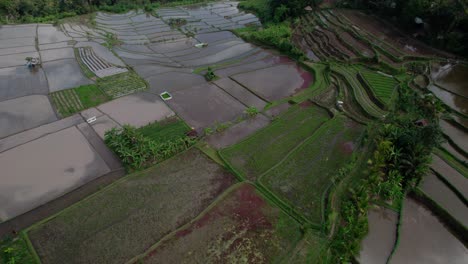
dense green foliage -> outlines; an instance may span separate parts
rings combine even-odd
[[[0,264],[10,264],[25,263],[23,264],[35,263],[34,257],[33,257],[28,248],[27,242],[23,239],[22,235],[14,238],[8,237],[4,238],[0,243]]]
[[[282,22],[284,23],[268,25],[265,29],[259,30],[255,28],[245,28],[236,30],[237,34],[244,39],[248,41],[275,48],[295,59],[300,59],[304,58],[303,52],[295,46],[292,41],[292,31],[289,22]]]
[[[342,115],[338,115],[326,122],[309,137],[304,141],[275,166],[260,178],[260,182],[266,186],[277,195],[290,204],[298,211],[319,227],[322,222],[325,205],[323,198],[328,188],[336,179],[337,171],[348,163],[351,159],[353,150],[345,147],[351,145],[358,140],[363,128]]]
[[[314,7],[318,6],[323,0],[245,0],[240,3],[239,7],[256,13],[260,17],[263,22],[280,22],[290,18],[298,17],[305,13],[305,8],[309,6]]]
[[[93,12],[98,10],[117,13],[121,13],[133,9],[143,9],[149,12],[160,6],[169,6],[207,2],[207,0],[2,0],[0,3],[0,23],[29,22],[48,22],[67,17]]]
[[[166,159],[182,151],[187,149],[195,143],[195,139],[187,136],[175,137],[169,140],[159,141],[146,136],[135,128],[129,125],[125,125],[121,128],[115,128],[105,133],[105,141],[109,148],[113,150],[121,160],[126,167],[131,170],[135,170],[142,169]],[[160,127],[156,127],[162,135],[163,133]],[[148,130],[144,134],[151,134]]]
[[[439,1],[425,0],[399,0],[391,1],[381,0],[377,1],[365,0],[348,0],[340,2],[345,6],[366,9],[373,13],[378,12],[378,14],[394,20],[400,26],[407,29],[415,30],[419,29],[424,32],[421,38],[431,44],[468,57],[468,3],[464,0],[443,0]],[[416,24],[416,18],[421,19],[424,23]]]
[[[61,116],[64,117],[69,116],[76,113],[89,108],[94,107],[110,100],[111,98],[101,91],[94,83],[90,85],[86,85],[80,86],[76,88],[58,91],[50,94],[50,96],[55,107]]]

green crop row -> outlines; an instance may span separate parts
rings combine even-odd
[[[322,199],[323,195],[334,180],[338,173],[339,169],[347,163],[351,157],[352,150],[345,151],[344,149],[346,144],[352,144],[358,138],[361,131],[361,126],[346,124],[352,122],[344,116],[338,116],[326,122],[297,148],[287,155],[283,160],[260,177],[259,181],[271,190],[282,199],[293,205],[293,208],[300,212],[313,222],[320,225],[324,221],[323,216],[324,207]]]
[[[313,132],[317,129],[329,118],[326,110],[319,107],[312,107],[302,108],[298,104],[291,107],[288,111],[270,125],[244,140],[239,143],[220,151],[220,155],[235,169],[244,177],[251,180],[255,180],[259,176],[275,165],[282,159],[301,142],[313,134]]]

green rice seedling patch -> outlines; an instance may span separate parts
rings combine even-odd
[[[235,177],[209,158],[196,148],[193,148],[147,170],[130,175],[120,180],[53,216],[29,228],[27,233],[42,263],[125,263],[132,258],[145,251],[169,233],[186,224],[202,212],[221,194],[235,182]]]
[[[388,105],[391,101],[395,93],[398,82],[394,78],[385,76],[373,71],[363,70],[359,72],[363,78],[377,98],[383,102]]]
[[[159,122],[155,122],[145,126],[138,129],[145,137],[147,137],[156,142],[163,142],[185,137],[186,135],[191,129],[185,122],[176,117],[173,117]]]
[[[260,182],[281,198],[287,202],[313,222],[319,224],[322,222],[323,206],[323,198],[325,193],[328,188],[334,181],[341,167],[347,164],[351,159],[357,140],[363,131],[363,127],[344,116],[339,115],[322,125],[316,132],[291,153],[282,161],[260,177]]]
[[[52,101],[56,108],[58,112],[62,117],[66,117],[78,112],[83,109],[84,109],[84,107],[78,96],[78,95],[74,89],[67,89],[69,90],[64,90],[56,92],[50,94]]]
[[[220,155],[242,176],[250,180],[254,180],[259,176],[275,165],[301,142],[311,135],[325,122],[329,119],[328,113],[323,109],[314,105],[305,106],[301,105],[295,105],[270,125],[241,142],[220,151]]]
[[[142,79],[134,72],[127,72],[119,74],[98,79],[97,82],[98,87],[103,91],[110,97],[115,98],[127,95],[133,93],[137,91],[146,90],[147,86],[146,82]]]
[[[100,90],[96,85],[83,85],[85,86],[81,86],[74,89],[80,100],[84,108],[85,109],[97,106],[110,100],[111,98]]]

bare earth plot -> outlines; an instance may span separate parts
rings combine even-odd
[[[165,235],[185,224],[202,212],[220,194],[234,182],[234,177],[209,158],[196,149],[191,149],[146,171],[129,176],[57,215],[46,222],[32,228],[28,234],[43,263],[122,263],[143,252],[158,241]]]

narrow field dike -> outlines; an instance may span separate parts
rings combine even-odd
[[[311,103],[305,102],[300,105],[296,105],[292,107],[277,120],[267,127],[261,130],[240,143],[227,148],[220,151],[221,156],[236,170],[244,177],[250,180],[255,181],[259,176],[278,163],[282,159],[301,142],[310,136],[325,122],[330,118],[326,110]]]
[[[363,127],[345,116],[339,115],[322,125],[312,136],[307,139],[284,159],[261,177],[259,181],[282,199],[293,206],[293,208],[300,212],[314,223],[321,224],[323,220],[322,217],[324,208],[323,199],[327,189],[334,181],[340,169],[350,161],[353,153],[356,149],[357,141],[363,131]]]
[[[43,264],[102,263],[123,263],[140,254],[156,243],[167,234],[187,223],[198,215],[235,181],[234,177],[196,148],[192,148],[184,153],[142,172],[130,175],[45,221],[38,224],[29,229],[27,233]]]

